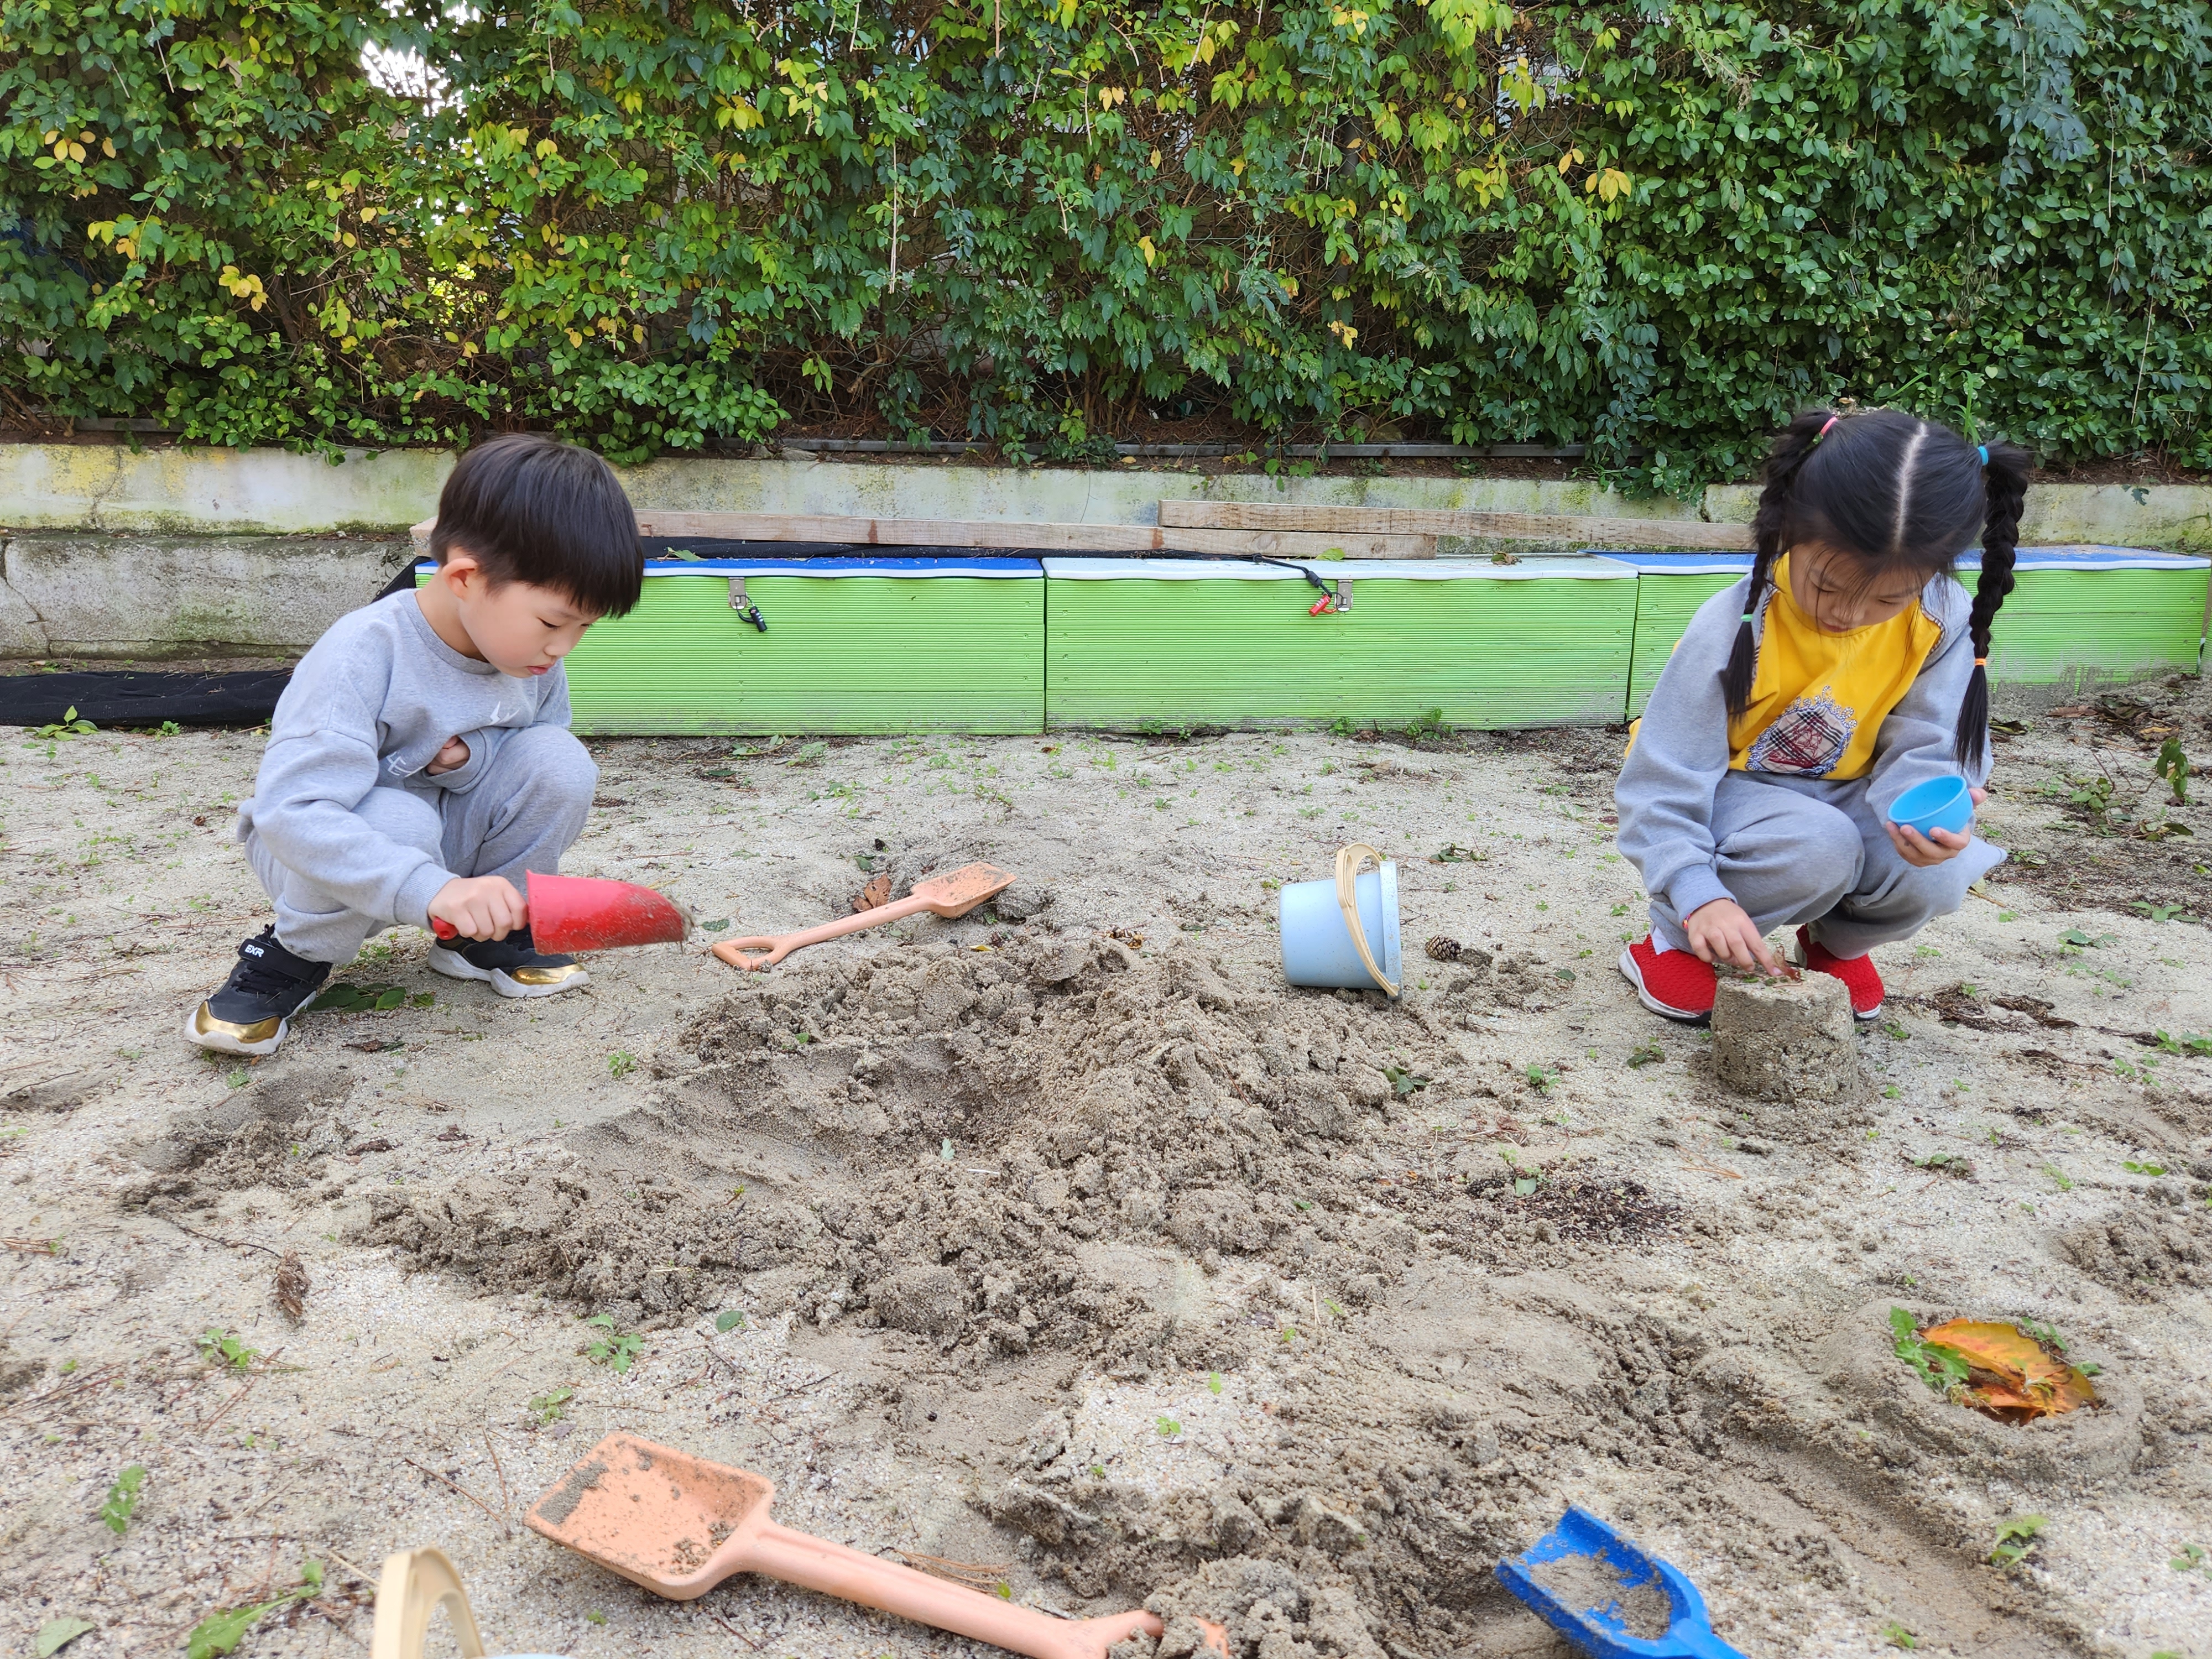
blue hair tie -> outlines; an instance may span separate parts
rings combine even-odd
[[[1989,452],[1986,445],[1979,445],[1978,448],[1978,453],[1981,465],[1985,468],[1989,464]]]

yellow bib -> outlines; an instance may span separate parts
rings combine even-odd
[[[1729,721],[1730,769],[1850,780],[1869,774],[1882,721],[1911,688],[1942,635],[1942,629],[1917,601],[1888,621],[1841,634],[1825,633],[1796,605],[1790,591],[1787,554],[1776,560],[1751,696],[1743,712]]]

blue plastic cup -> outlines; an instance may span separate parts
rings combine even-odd
[[[1965,832],[1972,823],[1974,811],[1969,787],[1963,778],[1952,776],[1930,780],[1911,787],[1898,798],[1889,811],[1889,820],[1900,827],[1910,828],[1925,836],[1934,829],[1956,834]]]
[[[1293,986],[1384,990],[1367,969],[1353,943],[1333,878],[1285,884],[1279,896],[1279,925],[1285,975]],[[1379,869],[1363,871],[1353,880],[1358,908],[1369,949],[1385,976],[1394,983],[1402,983],[1397,878],[1394,862],[1383,861]]]

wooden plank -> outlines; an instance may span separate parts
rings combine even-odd
[[[1166,528],[1144,525],[1056,523],[1045,521],[876,519],[858,516],[639,510],[640,533],[660,538],[771,541],[1109,554],[1167,551],[1319,557],[1335,552],[1346,558],[1427,558],[1435,556],[1433,536],[1371,532],[1317,534],[1283,526]]]
[[[1281,529],[1229,529],[1166,527],[1160,531],[1162,548],[1171,551],[1313,559],[1434,559],[1437,544],[1434,535],[1358,532],[1317,533]]]
[[[1113,554],[1173,551],[1250,556],[1425,559],[1435,556],[1434,535],[1364,531],[1311,532],[1292,526],[1165,528],[1139,525],[880,519],[848,515],[685,511],[643,508],[635,513],[640,535],[674,540],[727,540]],[[434,519],[412,527],[417,550],[426,547]]]
[[[1158,550],[1165,545],[1157,527],[1146,526],[1058,524],[1001,520],[975,521],[873,518],[851,515],[683,511],[642,508],[636,513],[640,534],[659,538],[1011,550],[1037,548],[1060,551],[1108,553]]]
[[[1163,499],[1158,507],[1161,525],[1170,527],[1293,531],[1328,534],[1414,534],[1498,540],[1565,541],[1586,546],[1747,551],[1752,544],[1748,526],[1672,519],[1626,519],[1487,512],[1477,510],[1352,507]]]

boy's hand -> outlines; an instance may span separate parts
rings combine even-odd
[[[526,901],[512,884],[501,876],[453,879],[441,888],[427,907],[431,920],[447,921],[459,935],[476,940],[500,939],[528,922]]]
[[[468,763],[471,752],[469,746],[459,735],[447,738],[426,769],[427,775],[434,776],[459,769]]]
[[[1966,849],[1972,839],[1966,834],[1936,830],[1924,836],[1916,830],[1890,823],[1884,825],[1899,856],[1914,867],[1931,867],[1948,860]],[[1974,806],[1978,809],[1986,798],[1986,790],[1975,787],[1969,791]]]
[[[1723,961],[1745,970],[1758,967],[1771,975],[1778,975],[1782,969],[1763,936],[1745,911],[1731,899],[1709,901],[1684,920],[1683,927],[1691,951],[1709,963]]]

